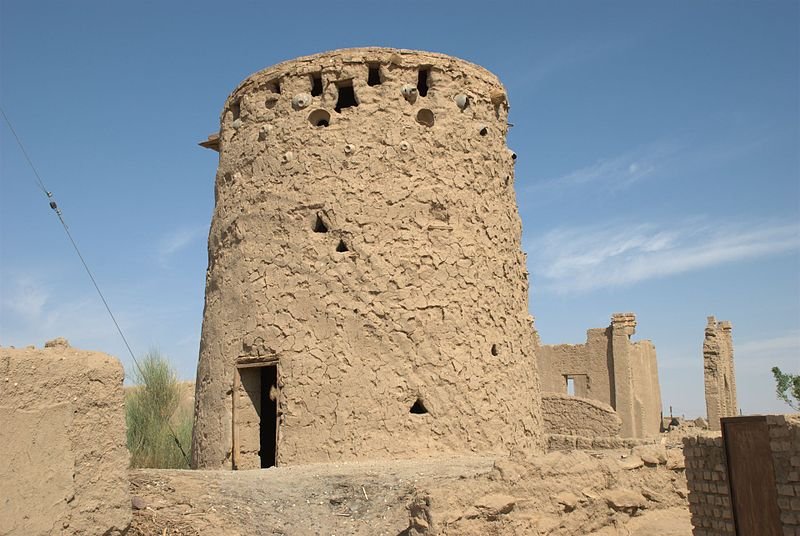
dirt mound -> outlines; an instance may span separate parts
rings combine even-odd
[[[608,536],[613,535],[670,536],[691,535],[685,479],[682,468],[667,469],[667,460],[676,458],[675,449],[653,448],[664,453],[639,453],[628,450],[557,452],[529,459],[462,458],[354,463],[319,464],[248,471],[208,471],[132,470],[132,494],[137,498],[132,535],[190,535],[333,534],[410,536],[417,535],[581,535]],[[655,463],[630,463],[631,458],[640,461],[643,455]]]

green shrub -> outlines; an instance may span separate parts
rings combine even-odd
[[[140,368],[135,369],[134,379],[135,385],[126,391],[127,444],[131,455],[131,467],[164,468],[189,468],[188,454],[192,431],[192,410],[181,404],[181,386],[178,382],[176,374],[169,361],[156,350],[150,350],[140,362]],[[176,444],[176,438],[180,445]]]

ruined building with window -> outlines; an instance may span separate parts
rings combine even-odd
[[[610,327],[587,329],[587,343],[580,344],[537,345],[535,350],[543,393],[547,399],[545,406],[545,419],[554,422],[562,421],[580,407],[594,415],[601,414],[605,408],[605,420],[613,425],[617,415],[621,421],[621,427],[617,424],[621,436],[627,438],[647,438],[657,436],[661,430],[661,414],[662,408],[655,347],[649,340],[631,342],[631,336],[635,333],[636,319],[634,313],[619,313],[612,315]],[[589,404],[550,394],[567,395],[600,403]]]
[[[515,155],[506,145],[508,105],[504,88],[494,75],[475,65],[445,55],[380,48],[364,48],[330,52],[289,61],[254,74],[239,85],[225,102],[218,132],[201,145],[219,151],[200,354],[197,373],[193,465],[204,468],[251,468],[321,461],[479,453],[542,452],[544,439],[525,261],[520,245],[521,226],[513,188]],[[619,405],[637,403],[619,398]]]

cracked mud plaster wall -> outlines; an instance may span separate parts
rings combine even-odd
[[[221,119],[215,210],[210,233],[206,300],[197,382],[193,454],[196,467],[231,467],[231,391],[236,360],[277,359],[280,378],[278,464],[339,460],[543,450],[543,435],[525,262],[520,246],[521,225],[513,187],[513,153],[506,147],[507,107],[504,88],[490,72],[472,64],[439,54],[375,48],[337,51],[289,61],[251,76],[228,98]],[[340,91],[346,97],[350,83],[358,105],[341,108]],[[409,413],[418,400],[429,413]]]
[[[644,438],[658,436],[661,428],[661,400],[655,348],[650,340],[630,341],[631,336],[635,333],[636,317],[631,313],[615,313],[612,317],[610,326],[606,328],[595,328],[587,330],[587,342],[583,344],[538,345],[535,350],[544,392],[567,394],[567,375],[574,379],[576,396],[595,400],[611,406],[622,420],[621,437]]]
[[[612,437],[619,436],[621,425],[621,420],[615,411],[609,406],[600,402],[580,397],[551,393],[542,393],[542,411],[546,433],[555,434],[572,435],[586,437]]]
[[[735,370],[733,359],[732,328],[730,321],[721,321],[717,322],[714,316],[708,316],[703,346],[704,368],[704,381],[708,423],[711,430],[720,430],[720,418],[738,415],[738,409],[736,393]]]
[[[130,524],[131,514],[127,471],[129,460],[126,442],[122,367],[116,359],[108,355],[58,346],[39,350],[0,348],[0,498],[0,535],[61,534],[66,535],[123,534]]]

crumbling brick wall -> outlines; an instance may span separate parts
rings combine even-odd
[[[784,529],[790,527],[794,529],[796,535],[800,535],[800,414],[793,414],[789,415],[777,415],[767,416],[774,471],[778,497],[778,504]]]
[[[219,149],[215,210],[209,236],[209,259],[204,316],[197,375],[193,462],[197,468],[258,467],[255,425],[275,416],[250,400],[264,390],[249,369],[277,367],[277,464],[343,460],[543,450],[544,445],[525,262],[521,247],[521,225],[514,192],[514,154],[506,145],[508,103],[503,85],[487,70],[446,55],[380,48],[338,50],[288,61],[247,78],[224,103],[219,135],[203,145]]]
[[[703,347],[705,395],[709,430],[720,430],[720,418],[738,415],[738,409],[736,393],[735,372],[733,358],[732,327],[730,321],[721,321],[717,322],[714,316],[708,316]]]
[[[538,361],[543,393],[567,393],[567,381],[574,382],[574,396],[595,400],[610,406],[616,411],[622,422],[620,433],[625,438],[645,438],[657,436],[661,430],[661,400],[655,346],[648,340],[634,342],[630,340],[635,331],[637,317],[632,313],[617,313],[612,316],[610,327],[604,328],[595,328],[587,330],[587,343],[574,345],[566,344],[537,346],[535,352]]]
[[[0,497],[0,535],[26,536],[32,534],[99,535],[125,534],[130,523],[131,509],[127,472],[129,460],[126,438],[122,368],[118,360],[108,355],[69,348],[64,339],[56,339],[42,349],[0,348]]]
[[[730,535],[735,536],[723,446],[722,437],[690,437],[684,439],[685,470],[689,492],[689,503],[694,529],[694,536]]]
[[[689,437],[684,439],[684,451],[690,508],[695,536],[733,536],[735,532],[728,474],[723,437]],[[780,520],[784,535],[800,535],[800,414],[766,416],[767,426]]]

